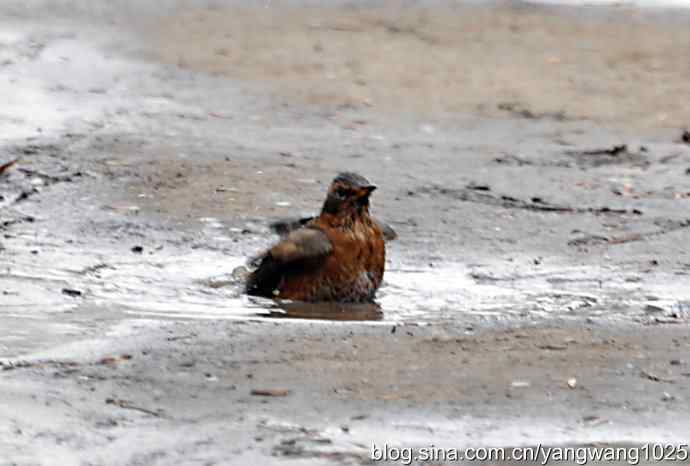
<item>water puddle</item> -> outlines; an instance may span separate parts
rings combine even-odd
[[[0,61],[3,71],[0,81],[0,93],[4,98],[0,114],[0,124],[3,128],[0,141],[10,143],[32,137],[57,136],[67,131],[78,132],[90,131],[101,127],[105,114],[113,121],[119,115],[128,115],[143,109],[154,112],[178,107],[171,99],[161,99],[147,95],[157,93],[157,87],[148,81],[153,67],[144,63],[120,58],[104,49],[111,39],[99,30],[80,26],[76,33],[57,26],[50,28],[44,24],[0,22]],[[122,75],[138,76],[137,87],[123,81]],[[122,118],[122,124],[131,124],[131,118]],[[41,32],[28,33],[33,30]]]
[[[453,264],[424,268],[401,265],[389,266],[376,304],[364,305],[291,303],[248,297],[242,293],[242,278],[232,272],[245,264],[244,258],[230,257],[218,252],[195,250],[188,254],[173,255],[158,253],[120,258],[110,254],[87,257],[65,250],[51,253],[51,264],[70,264],[64,267],[47,268],[45,259],[15,261],[3,274],[5,316],[18,315],[29,317],[38,309],[43,313],[65,312],[86,306],[120,308],[125,314],[190,319],[286,318],[396,322],[407,321],[417,322],[460,321],[473,318],[490,319],[523,318],[620,316],[641,313],[649,298],[649,290],[642,290],[639,284],[626,280],[626,275],[611,276],[611,271],[604,268],[572,267],[545,269],[539,271],[517,270],[500,274],[492,271],[501,270],[498,265],[472,266]],[[663,309],[688,299],[681,290],[665,289],[666,299],[654,298],[655,306]]]
[[[690,296],[671,279],[662,277],[643,286],[622,272],[603,267],[571,266],[556,267],[510,266],[500,262],[476,265],[452,263],[423,267],[413,264],[389,264],[375,304],[360,305],[284,302],[243,295],[243,277],[236,272],[245,265],[245,258],[228,256],[217,250],[195,249],[171,254],[165,250],[145,250],[141,254],[108,250],[86,253],[82,250],[33,239],[41,245],[36,255],[28,244],[25,250],[14,248],[14,256],[0,272],[3,326],[3,334],[0,340],[0,356],[18,354],[50,342],[101,334],[124,320],[252,320],[259,319],[366,322],[370,324],[421,324],[450,323],[460,326],[491,325],[512,320],[579,319],[625,320],[664,319],[690,321]]]

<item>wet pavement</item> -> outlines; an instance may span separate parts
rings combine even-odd
[[[224,61],[206,63],[203,35],[191,40],[168,23],[169,8],[137,18],[105,11],[39,20],[33,9],[7,3],[0,27],[0,92],[6,99],[0,111],[0,162],[20,159],[0,177],[0,387],[0,464],[277,464],[366,464],[371,441],[407,445],[484,446],[681,441],[688,430],[686,400],[689,396],[690,232],[689,146],[680,139],[682,124],[649,128],[647,115],[623,126],[601,124],[608,114],[571,118],[543,101],[506,102],[491,112],[396,112],[348,98],[314,102],[283,82],[249,67],[233,78]],[[344,168],[360,171],[379,185],[372,210],[396,229],[399,238],[388,246],[386,278],[375,305],[359,306],[277,303],[242,295],[242,271],[247,259],[276,239],[267,228],[272,219],[315,213],[332,176]],[[185,63],[172,63],[175,33],[186,56]],[[187,50],[198,39],[198,62]],[[192,21],[184,10],[172,23]],[[275,396],[252,395],[252,390],[267,391]]]

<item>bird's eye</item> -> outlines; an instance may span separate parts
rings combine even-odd
[[[337,196],[344,199],[345,198],[349,195],[349,190],[348,190],[345,188],[338,188],[336,191]]]

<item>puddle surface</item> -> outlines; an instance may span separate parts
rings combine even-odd
[[[644,301],[647,294],[635,283],[626,282],[625,277],[604,279],[607,269],[594,270],[590,267],[573,267],[532,272],[517,270],[504,275],[484,273],[477,270],[491,270],[491,266],[473,267],[460,264],[448,264],[431,268],[389,266],[375,306],[290,303],[277,304],[271,300],[244,296],[242,292],[242,280],[231,272],[246,263],[243,258],[225,256],[220,253],[194,251],[183,255],[156,254],[121,258],[101,256],[98,262],[69,253],[52,253],[52,264],[70,264],[64,267],[47,268],[44,261],[17,261],[4,272],[5,315],[29,316],[37,307],[48,313],[72,310],[87,303],[93,306],[116,306],[132,314],[173,318],[222,319],[265,317],[321,318],[326,320],[451,321],[474,316],[488,318],[569,316],[628,315],[635,314],[634,310],[611,312],[611,307],[632,308]],[[673,305],[674,300],[654,300],[659,307]],[[77,289],[81,296],[69,296],[69,289]],[[665,290],[667,295],[679,290]]]
[[[644,319],[674,313],[679,319],[690,315],[689,299],[683,291],[661,283],[643,290],[638,283],[628,281],[623,273],[614,275],[608,268],[577,267],[504,270],[500,266],[451,264],[423,268],[390,263],[375,305],[279,303],[266,299],[248,297],[242,293],[242,279],[233,275],[233,270],[245,264],[244,258],[230,257],[216,251],[193,250],[182,254],[168,254],[161,250],[143,254],[106,252],[86,255],[78,251],[52,247],[47,242],[39,255],[23,254],[2,271],[2,313],[6,329],[0,341],[0,351],[7,355],[32,346],[31,341],[59,340],[79,335],[88,327],[97,328],[99,323],[129,319],[304,319],[338,321],[364,321],[372,323],[429,323],[454,322],[462,326],[512,319],[538,320],[552,318],[593,319]],[[649,295],[653,291],[666,298],[660,299]]]

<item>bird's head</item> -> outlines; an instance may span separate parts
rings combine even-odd
[[[368,212],[370,194],[377,188],[361,175],[350,172],[344,172],[337,175],[330,185],[326,200],[323,206],[322,212],[333,215],[360,215]]]

